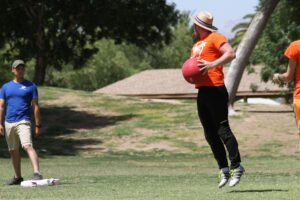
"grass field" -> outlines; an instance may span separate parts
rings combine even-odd
[[[216,171],[214,167],[215,163],[210,156],[172,155],[165,155],[159,153],[144,155],[140,154],[122,155],[115,155],[95,157],[84,157],[80,156],[76,157],[69,156],[65,157],[55,157],[43,159],[42,164],[44,174],[50,177],[58,177],[62,180],[62,184],[58,186],[33,188],[22,188],[18,186],[0,186],[0,198],[5,199],[122,199],[185,199],[189,200],[194,199],[287,199],[297,199],[300,195],[300,184],[299,186],[300,173],[296,170],[299,165],[299,159],[292,157],[258,157],[246,158],[244,163],[247,168],[247,172],[239,186],[232,188],[227,187],[222,189],[217,189],[217,182]],[[25,177],[31,175],[28,159],[24,162],[23,168]],[[6,172],[10,167],[7,159],[1,159],[1,171]],[[9,177],[9,173],[3,173],[0,180],[3,181]]]
[[[84,92],[53,88],[40,88],[44,132],[43,137],[35,139],[35,145],[41,157],[41,166],[44,176],[48,178],[57,178],[61,179],[61,185],[52,187],[24,188],[17,186],[0,186],[0,199],[138,199],[242,199],[298,199],[300,195],[300,156],[295,151],[298,137],[291,110],[289,106],[285,105],[277,107],[257,105],[249,105],[238,103],[236,108],[241,115],[230,118],[231,124],[239,142],[243,161],[246,171],[241,183],[235,188],[226,187],[222,189],[217,188],[217,171],[216,164],[204,139],[195,111],[195,105],[193,101],[182,101],[175,103],[148,102],[133,98],[119,98]],[[3,137],[0,142],[0,184],[12,177],[12,170]],[[30,164],[27,158],[23,155],[22,166],[24,179],[30,178],[32,173]]]

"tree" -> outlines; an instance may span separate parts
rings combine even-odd
[[[235,36],[231,39],[230,40],[231,45],[236,49],[241,41],[249,26],[252,20],[255,15],[256,14],[248,14],[244,16],[243,19],[248,20],[250,21],[248,21],[239,23],[234,26],[231,30],[233,32],[235,32]]]
[[[250,56],[263,30],[264,29],[269,18],[279,1],[280,0],[265,0],[261,10],[257,11],[250,25],[241,42],[238,47],[236,55],[236,59],[233,60],[229,68],[225,81],[226,86],[228,90],[229,96],[229,106],[232,106],[234,102],[236,93],[243,74],[243,72],[248,62]]]
[[[281,0],[276,7],[272,14],[272,18],[269,19],[265,29],[264,29],[263,33],[259,39],[257,44],[251,55],[250,60],[250,64],[261,64],[265,67],[262,68],[261,75],[262,80],[266,82],[271,79],[272,75],[275,73],[283,73],[286,69],[287,58],[283,55],[285,50],[291,41],[296,40],[300,38],[300,0]],[[236,31],[234,38],[231,39],[231,43],[235,48],[239,44],[247,29],[250,24],[246,22],[242,22],[233,27],[232,31]],[[248,14],[243,18],[253,18],[255,14]],[[260,4],[264,3],[260,0]],[[291,83],[289,86],[293,86]]]
[[[66,64],[61,71],[52,70],[47,73],[46,80],[46,84],[49,85],[90,91],[95,90],[131,75],[145,69],[158,68],[179,68],[184,60],[189,57],[190,49],[193,44],[193,33],[189,23],[189,18],[187,13],[180,14],[178,22],[172,31],[173,39],[168,45],[164,43],[161,48],[153,46],[144,48],[131,44],[127,44],[124,42],[120,44],[115,44],[114,40],[110,39],[101,39],[94,44],[100,50],[88,60],[81,69],[75,70],[69,70],[72,68]]]
[[[251,57],[251,62],[261,63],[264,67],[262,68],[261,75],[263,81],[267,81],[271,79],[274,73],[281,73],[285,71],[287,66],[288,60],[284,55],[284,52],[290,43],[295,40],[299,40],[300,36],[300,0],[281,0],[276,8],[273,13],[258,43]]]
[[[182,66],[183,61],[190,57],[190,51],[193,44],[193,26],[191,29],[189,23],[190,18],[189,17],[189,13],[182,13],[179,18],[179,20],[177,24],[172,32],[174,36],[174,40],[171,43],[163,45],[163,48],[159,49],[151,47],[146,49],[146,50],[150,57],[150,65],[154,68],[178,68]]]
[[[172,35],[171,36],[172,27],[176,24],[178,16],[174,4],[168,5],[165,0],[153,0],[150,2],[142,0],[118,0],[114,1],[106,0],[83,0],[79,1],[65,0],[26,0],[22,1],[14,0],[6,0],[1,2],[0,13],[0,32],[1,36],[0,43],[0,47],[6,44],[10,45],[5,55],[8,60],[14,57],[20,57],[28,60],[35,58],[36,62],[34,76],[34,82],[38,84],[44,84],[46,71],[50,67],[60,70],[63,64],[70,64],[75,68],[80,68],[90,56],[97,52],[94,42],[101,38],[111,38],[120,43],[124,41],[135,44],[142,47],[149,45],[159,45],[161,42],[170,43]]]
[[[136,45],[124,44],[115,44],[115,41],[111,39],[101,39],[94,44],[100,50],[95,54],[86,62],[82,68],[76,70],[72,70],[72,66],[66,64],[61,71],[60,71],[54,69],[48,72],[46,77],[47,85],[83,90],[88,91],[92,91],[116,81],[121,79],[132,74],[134,69],[138,65],[143,65],[144,61],[142,58],[136,60],[136,54],[139,54],[139,49]]]

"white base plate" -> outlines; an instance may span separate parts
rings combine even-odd
[[[30,180],[22,181],[21,184],[22,187],[29,187],[46,186],[51,186],[58,185],[60,184],[60,180],[58,179],[50,178],[50,179],[34,180]]]

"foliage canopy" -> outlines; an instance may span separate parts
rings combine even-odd
[[[300,38],[300,0],[281,0],[272,14],[264,31],[256,46],[256,47],[250,59],[250,63],[255,64],[263,64],[264,66],[261,72],[262,81],[266,81],[270,80],[273,74],[279,72],[285,72],[288,60],[284,55],[285,50],[291,42]],[[235,37],[230,41],[237,46],[239,42],[240,42],[250,23],[251,22],[243,22],[236,25],[233,30],[236,31]],[[249,14],[245,16],[245,19],[250,19],[255,15]],[[259,4],[258,9],[263,5],[264,0],[260,0]]]
[[[91,91],[102,87],[124,78],[140,71],[153,68],[178,68],[182,66],[183,61],[189,57],[190,49],[193,43],[193,37],[192,30],[189,26],[189,19],[188,14],[181,14],[178,22],[172,31],[173,39],[169,44],[163,43],[161,47],[153,46],[143,47],[139,47],[133,44],[122,43],[117,44],[111,39],[101,39],[94,44],[100,50],[88,60],[81,69],[73,70],[71,66],[65,65],[61,71],[55,70],[49,71],[46,77],[46,84],[49,85]]]
[[[36,1],[28,0],[21,1],[15,0],[6,0],[1,2],[0,13],[1,13],[0,22],[0,47],[6,47],[5,58],[10,61],[16,57],[28,60],[35,59],[34,80],[37,84],[43,84],[45,80],[45,76],[48,68],[62,69],[63,64],[69,64],[74,68],[80,68],[98,49],[94,46],[94,42],[102,38],[110,38],[119,43],[124,41],[143,47],[151,45],[161,45],[162,42],[169,43],[172,37],[171,32],[178,19],[178,11],[176,11],[174,5],[167,4],[165,0],[152,0],[151,2],[140,0],[119,0],[115,1],[105,0],[98,1],[94,0],[83,0],[79,1],[67,0],[34,0]]]

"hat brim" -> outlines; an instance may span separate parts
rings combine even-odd
[[[26,65],[24,64],[18,64],[18,65],[11,68],[19,68],[17,67],[22,66],[26,67]]]
[[[213,26],[213,25],[209,27],[203,24],[200,24],[197,20],[196,22],[195,17],[192,16],[191,18],[194,24],[196,24],[196,25],[201,27],[212,32],[215,32],[219,29],[217,27]]]
[[[15,68],[19,66],[20,65],[24,65],[25,67],[25,64],[23,60],[15,60],[12,65],[12,68]]]

